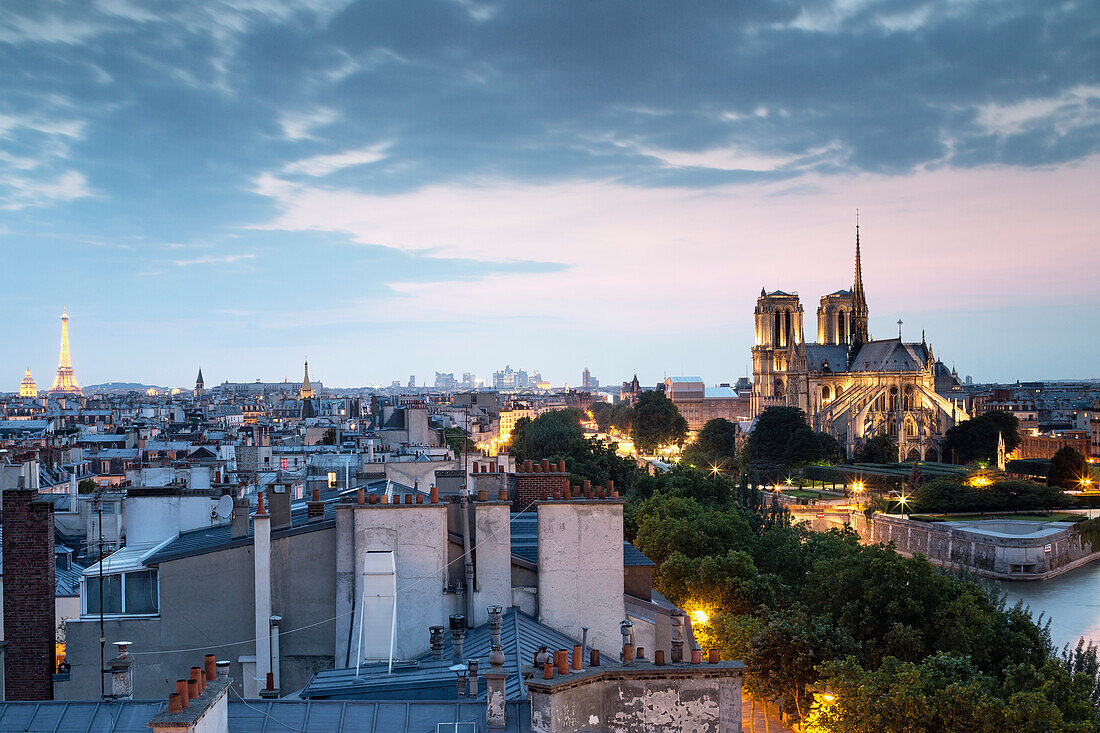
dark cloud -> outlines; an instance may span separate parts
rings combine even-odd
[[[0,25],[0,113],[27,122],[0,130],[0,150],[40,162],[28,176],[56,176],[73,166],[83,171],[97,194],[129,199],[151,233],[187,225],[196,209],[215,222],[244,223],[263,217],[270,203],[250,193],[254,176],[306,157],[389,143],[385,161],[331,172],[324,184],[381,193],[414,189],[428,184],[499,177],[532,181],[609,180],[640,186],[708,186],[797,176],[801,171],[905,173],[919,166],[1047,165],[1084,159],[1100,147],[1096,105],[1100,72],[1100,5],[1093,2],[948,2],[944,0],[884,0],[848,10],[828,2],[576,2],[482,4],[436,1],[324,3],[232,2],[187,4],[104,1],[98,4],[37,2],[14,5]],[[668,164],[660,152],[697,153],[723,148],[782,160],[769,172]],[[312,133],[288,140],[279,119],[321,108],[330,111]],[[43,119],[81,123],[79,135],[44,131]]]

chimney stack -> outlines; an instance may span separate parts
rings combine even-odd
[[[5,566],[3,582],[3,613],[8,622],[5,629],[5,699],[31,701],[50,700],[53,696],[55,621],[55,573],[53,505],[38,498],[36,488],[2,488],[3,557]]]
[[[431,648],[433,655],[433,659],[441,661],[444,657],[444,626],[429,626]]]
[[[684,612],[677,608],[670,613],[673,630],[671,644],[671,663],[679,663],[683,662],[684,634]]]
[[[265,680],[268,673],[272,672],[270,621],[272,614],[271,568],[271,519],[264,509],[262,492],[253,518],[254,536],[253,550],[254,560],[254,613],[256,672],[257,680]]]
[[[247,498],[242,498],[234,497],[233,502],[233,507],[231,515],[231,538],[242,538],[248,536],[249,522],[249,502]]]
[[[117,657],[108,663],[111,674],[112,684],[112,698],[117,699],[133,699],[132,660],[128,652],[128,646],[133,643],[129,641],[119,641],[114,643],[117,648]]]
[[[271,529],[277,529],[291,525],[291,489],[286,483],[273,484],[267,496],[271,518]]]
[[[465,620],[465,616],[458,614],[449,616],[450,627],[452,635],[453,650],[452,661],[455,665],[462,664],[462,655],[464,639],[466,634]]]

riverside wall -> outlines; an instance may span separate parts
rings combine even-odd
[[[940,522],[930,523],[892,515],[875,514],[870,520],[859,512],[831,511],[824,507],[789,506],[794,521],[804,521],[817,532],[850,525],[866,544],[893,544],[897,551],[907,556],[922,555],[935,565],[946,567],[960,567],[989,578],[1009,580],[1039,580],[1051,578],[1100,558],[1100,554],[1073,536],[1071,524],[1062,522],[1028,522],[1036,527],[1037,534],[1010,536],[1000,533],[988,533]],[[1002,521],[1012,522],[1011,515],[1007,515],[986,526],[995,526]]]

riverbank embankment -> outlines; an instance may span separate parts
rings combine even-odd
[[[861,540],[867,544],[893,543],[898,552],[909,556],[920,554],[936,565],[946,567],[962,567],[984,577],[1002,580],[1041,580],[1051,578],[1100,558],[1100,553],[1074,536],[1072,522],[1013,520],[1009,514],[982,520],[928,522],[909,519],[900,515],[876,514],[870,519],[859,512],[820,506],[789,505],[792,517],[819,532],[847,525],[859,533]]]

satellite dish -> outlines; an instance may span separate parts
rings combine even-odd
[[[231,495],[222,495],[218,501],[215,510],[216,515],[221,519],[227,519],[231,516],[233,508],[233,501]]]

